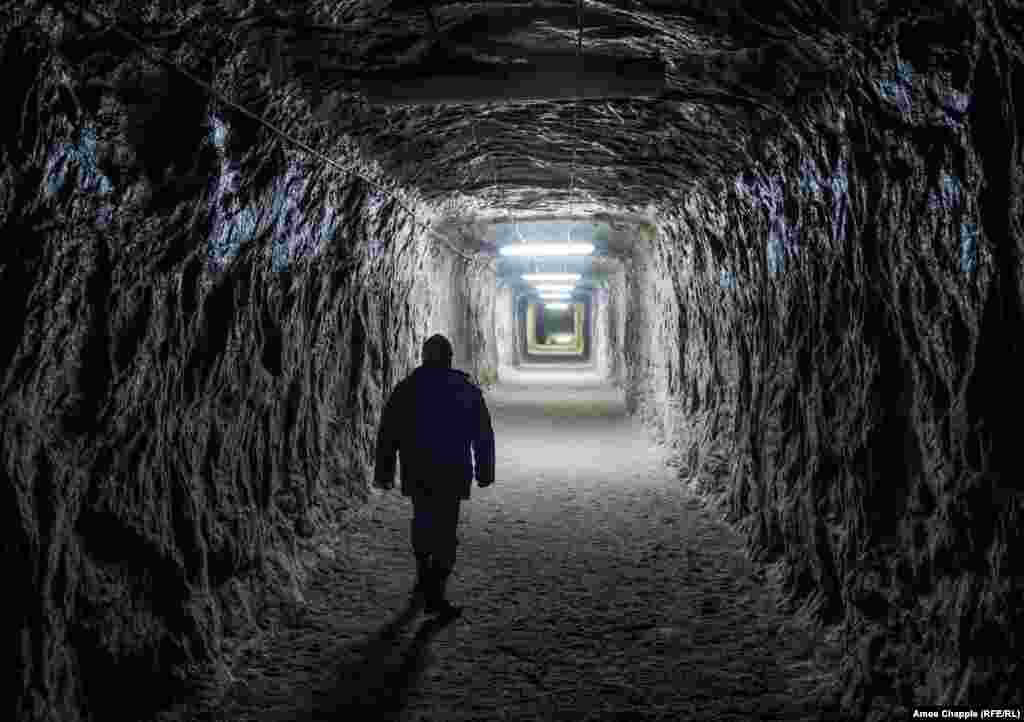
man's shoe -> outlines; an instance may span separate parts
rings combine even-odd
[[[432,573],[430,561],[430,554],[416,554],[417,572],[417,580],[410,596],[410,604],[413,606],[421,606],[425,604],[429,597],[429,588]]]
[[[452,604],[445,599],[444,591],[447,580],[451,573],[451,569],[445,569],[432,565],[431,574],[427,588],[425,612],[432,615],[436,615],[445,620],[457,618],[462,615],[462,608]]]

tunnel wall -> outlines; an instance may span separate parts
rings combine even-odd
[[[4,568],[13,581],[5,597],[4,638],[15,656],[8,673],[8,718],[22,720],[143,719],[200,670],[227,669],[242,648],[302,602],[304,577],[339,513],[365,500],[379,415],[385,395],[415,365],[436,304],[468,275],[431,276],[435,245],[387,197],[347,174],[311,162],[254,123],[212,106],[206,96],[108,37],[98,45],[44,13],[42,21],[16,16],[0,35],[0,70],[7,79],[0,167],[0,284],[6,323],[0,342]],[[299,98],[282,94],[260,109],[315,146],[318,126]],[[486,294],[467,290],[473,322],[486,325]],[[471,333],[462,350],[474,353],[487,344]],[[213,62],[220,45],[211,41],[204,61]],[[244,87],[244,81],[228,77],[225,87]],[[431,211],[406,198],[429,221]]]
[[[613,276],[606,286],[595,288],[592,297],[594,362],[598,374],[612,384],[621,387],[623,383],[622,375],[623,369],[624,318],[622,304],[625,295],[622,289],[614,288],[614,279],[622,273]]]
[[[603,337],[604,348],[601,353],[604,355],[602,375],[617,388],[624,388],[626,375],[625,354],[627,311],[627,297],[626,274],[624,268],[618,268],[607,280],[599,296],[600,311],[604,319],[596,325]]]
[[[517,366],[519,362],[516,347],[516,340],[517,336],[515,319],[516,315],[514,306],[515,300],[515,293],[512,287],[502,284],[498,289],[495,304],[495,333],[498,361],[499,366]]]
[[[592,321],[593,325],[592,336],[594,348],[594,362],[597,373],[603,378],[607,378],[609,374],[611,350],[611,345],[614,331],[611,327],[608,305],[608,291],[603,288],[595,288],[592,294],[593,304]]]
[[[951,10],[891,28],[863,44],[888,50],[852,63],[849,79],[808,102],[800,122],[767,132],[756,163],[733,180],[705,186],[664,212],[651,253],[632,269],[627,349],[630,395],[638,413],[677,447],[682,477],[746,532],[753,553],[779,570],[792,601],[842,632],[847,652],[841,666],[841,702],[860,720],[902,719],[913,704],[1020,705],[1024,700],[1024,594],[1020,574],[1011,570],[1024,541],[1020,438],[1007,416],[1021,408],[1024,331],[1021,127],[1024,68],[1001,6],[987,4],[975,12]]]
[[[496,276],[492,266],[471,262],[436,243],[431,252],[431,286],[439,291],[430,305],[430,319],[427,337],[436,333],[444,334],[452,344],[454,352],[453,366],[467,373],[477,381],[487,384],[496,377],[498,362],[498,348],[495,324],[495,307],[498,293]],[[448,237],[455,236],[456,230],[450,223],[441,223],[437,229]]]
[[[626,405],[631,414],[637,414],[661,443],[675,445],[684,423],[679,406],[681,400],[677,393],[681,379],[679,344],[682,310],[676,300],[672,279],[653,258],[642,252],[623,263],[627,280],[616,294],[625,313],[623,349]],[[641,232],[638,247],[655,242],[656,231],[653,226],[645,226]]]
[[[528,306],[523,295],[515,295],[513,301],[515,336],[515,354],[517,361],[517,365],[523,363],[526,357],[526,350],[528,343],[528,339],[526,333],[526,319]]]

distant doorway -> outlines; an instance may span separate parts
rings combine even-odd
[[[579,302],[554,304],[532,301],[527,308],[527,353],[542,356],[579,357],[584,354],[584,304]]]

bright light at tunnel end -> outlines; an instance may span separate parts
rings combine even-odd
[[[529,282],[567,281],[576,281],[581,278],[581,274],[577,273],[531,273],[520,276],[522,279]]]
[[[544,304],[546,309],[557,310],[566,310],[569,308],[569,304],[564,302],[548,302]]]
[[[505,256],[555,256],[578,255],[588,255],[594,252],[594,244],[586,243],[518,243],[504,246],[500,249],[500,253]]]

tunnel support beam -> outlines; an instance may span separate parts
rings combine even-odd
[[[371,105],[397,105],[478,104],[502,102],[572,100],[577,99],[648,97],[660,95],[665,88],[665,65],[658,59],[628,59],[606,56],[587,56],[579,57],[553,54],[545,57],[533,56],[530,63],[507,65],[475,62],[458,64],[463,67],[418,68],[416,73],[388,72],[363,79],[357,87]]]

